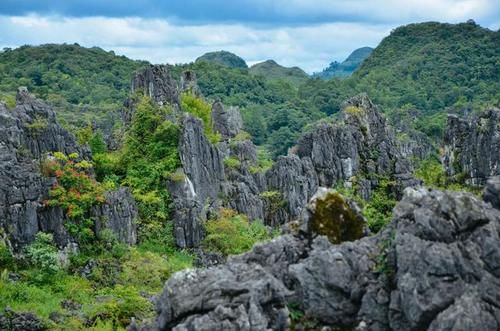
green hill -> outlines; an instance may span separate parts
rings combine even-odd
[[[75,105],[87,105],[107,107],[118,107],[123,104],[130,87],[130,80],[132,73],[147,62],[141,61],[135,61],[122,56],[117,56],[113,51],[107,52],[97,47],[85,48],[75,44],[71,45],[67,44],[58,45],[54,44],[49,44],[38,46],[23,46],[13,50],[7,49],[0,53],[0,94],[13,95],[18,86],[26,86],[38,96],[49,101],[54,104],[62,104],[66,102]]]
[[[240,57],[230,52],[225,51],[221,50],[223,51],[209,52],[204,54],[196,59],[196,62],[206,62],[215,63],[226,67],[233,68],[248,68],[246,62]]]
[[[347,59],[340,63],[336,61],[330,63],[329,67],[326,68],[321,72],[316,73],[312,76],[317,77],[322,79],[339,78],[344,78],[350,76],[360,65],[372,52],[374,48],[368,47],[363,47],[358,49],[357,49],[350,54]]]
[[[465,103],[477,104],[489,101],[498,96],[500,89],[500,33],[483,28],[472,22],[457,24],[430,23],[412,24],[397,28],[387,37],[380,44],[353,75],[352,80],[358,90],[364,90],[381,105],[392,108],[410,104],[421,110],[432,111],[439,111],[451,106],[462,107]]]
[[[285,67],[280,65],[273,60],[268,60],[251,66],[249,70],[251,74],[255,75],[259,75],[264,77],[272,81],[276,81],[281,80],[289,82],[293,85],[297,86],[305,81],[309,78],[308,74],[298,67]]]

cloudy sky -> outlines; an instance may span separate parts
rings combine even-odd
[[[426,21],[461,22],[471,18],[484,27],[496,30],[500,28],[500,1],[496,0],[180,0],[24,0],[0,0],[0,47],[14,47],[26,44],[61,43],[78,43],[83,46],[98,46],[135,59],[144,59],[156,63],[179,63],[192,61],[205,52],[224,49],[238,54],[251,64],[271,58],[286,66],[299,66],[309,72],[319,71],[333,60],[343,60],[352,50],[364,46],[375,46],[394,28],[403,24]]]

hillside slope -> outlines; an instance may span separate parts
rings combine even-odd
[[[285,67],[280,65],[273,60],[268,60],[251,66],[249,70],[251,74],[255,75],[259,75],[264,77],[272,81],[276,81],[281,80],[288,82],[296,86],[304,82],[309,78],[308,74],[298,67]]]
[[[407,25],[397,28],[387,37],[380,44],[354,74],[352,79],[358,90],[364,90],[379,103],[389,107],[397,107],[409,103],[420,109],[436,110],[455,105],[460,106],[468,102],[476,103],[491,100],[500,89],[500,32],[486,29],[470,21],[468,23],[454,24],[445,24],[433,22]]]
[[[339,78],[344,78],[350,76],[361,64],[365,59],[369,57],[373,50],[373,48],[369,47],[363,47],[353,51],[344,61],[340,63],[336,61],[333,62],[326,68],[321,72],[316,73],[312,76],[317,77],[322,79]]]
[[[0,53],[0,94],[8,94],[13,95],[19,86],[26,86],[39,97],[47,100],[54,104],[60,104],[66,101],[75,105],[81,104],[99,106],[120,106],[126,98],[130,84],[130,78],[133,72],[146,64],[146,61],[135,61],[123,56],[117,56],[113,51],[107,52],[98,47],[88,48],[82,47],[77,44],[48,44],[39,46],[23,46],[13,50],[7,49]]]
[[[230,52],[221,50],[223,51],[208,52],[197,58],[195,62],[208,62],[218,64],[226,67],[233,68],[239,68],[244,69],[248,67],[245,61],[240,57]]]

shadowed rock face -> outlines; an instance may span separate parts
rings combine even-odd
[[[364,330],[495,330],[500,327],[500,251],[500,211],[481,201],[471,194],[431,191],[422,188],[405,190],[404,197],[395,209],[392,223],[381,233],[352,242],[332,244],[326,237],[300,231],[280,236],[267,243],[257,245],[248,253],[231,258],[226,264],[206,269],[182,271],[168,280],[157,302],[157,317],[151,324],[131,325],[130,330],[207,330],[211,329],[244,330],[286,330],[290,325],[288,306],[292,303],[319,326],[332,326],[349,329]]]
[[[13,109],[7,109],[5,105],[0,104],[0,227],[13,250],[17,251],[34,239],[37,232],[41,231],[53,233],[56,243],[61,246],[68,244],[71,240],[64,226],[67,219],[63,212],[60,208],[49,208],[44,206],[42,202],[48,197],[48,192],[53,183],[53,179],[45,177],[41,174],[40,165],[45,153],[60,151],[66,154],[77,153],[84,159],[91,159],[90,151],[87,146],[79,146],[71,133],[61,127],[56,120],[54,111],[46,104],[30,95],[26,88],[20,88],[16,98],[17,106]],[[106,227],[111,229],[121,241],[128,243],[135,243],[135,226],[133,222],[137,215],[135,203],[128,190],[122,189],[115,192],[109,192],[106,196],[107,202],[103,205],[95,208],[91,211],[89,216],[99,219],[107,220]],[[104,228],[98,221],[97,229]]]
[[[445,154],[443,158],[443,163],[446,169],[447,174],[470,185],[484,185],[487,179],[492,176],[500,175],[500,109],[492,109],[478,115],[468,118],[461,118],[455,115],[449,115],[444,137],[444,148]]]

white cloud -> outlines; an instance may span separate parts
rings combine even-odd
[[[250,63],[272,58],[285,66],[299,66],[309,72],[320,70],[333,60],[342,60],[354,49],[363,46],[375,46],[390,30],[389,26],[372,25],[357,23],[333,23],[299,27],[279,27],[263,29],[236,24],[182,25],[174,25],[165,20],[159,19],[90,17],[84,18],[67,18],[34,16],[12,17],[0,16],[0,47],[28,44],[59,43],[78,43],[84,46],[98,46],[137,59],[144,59],[156,63],[182,63],[192,61],[205,52],[224,49],[238,54]]]

